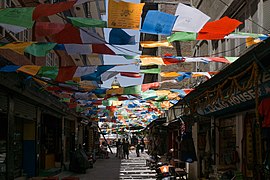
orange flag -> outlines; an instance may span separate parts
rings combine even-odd
[[[140,23],[142,11],[142,9],[144,5],[144,3],[140,3],[138,4],[126,2],[122,1],[118,2],[114,0],[109,0],[108,7],[108,27],[113,28],[133,29],[134,29],[138,30],[140,27]]]
[[[73,7],[73,5],[77,2],[75,1],[66,1],[68,2],[63,2],[52,4],[40,4],[34,9],[32,17],[34,21],[40,18],[41,17],[48,16],[59,13],[60,12],[64,12],[62,11],[68,10]]]

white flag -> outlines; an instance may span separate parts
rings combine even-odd
[[[195,8],[191,7],[181,3],[179,3],[176,11],[175,16],[178,16],[174,25],[173,30],[174,31],[194,32],[198,33],[207,22],[208,20],[209,22],[210,17],[203,13],[199,10]]]

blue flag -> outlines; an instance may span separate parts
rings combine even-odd
[[[177,16],[176,16],[162,12],[155,10],[149,10],[145,18],[141,32],[151,34],[166,35],[170,35],[172,31],[172,29],[176,20]]]
[[[114,28],[110,31],[109,36],[109,42],[110,44],[121,45],[134,45],[135,43],[135,36],[131,36],[123,30],[121,29]]]

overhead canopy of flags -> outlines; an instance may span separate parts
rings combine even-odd
[[[162,72],[160,68],[147,68],[140,69],[141,66],[149,66],[153,65],[166,66],[175,64],[199,62],[206,63],[231,63],[238,57],[181,57],[168,54],[159,57],[155,56],[141,55],[138,44],[143,48],[173,47],[171,43],[177,41],[213,40],[237,38],[247,39],[247,46],[260,42],[269,37],[269,34],[261,34],[234,32],[242,22],[225,16],[220,19],[209,22],[210,17],[195,8],[179,3],[175,15],[149,9],[143,22],[140,22],[144,3],[132,3],[119,0],[108,0],[107,20],[103,20],[80,17],[62,17],[62,22],[54,22],[44,21],[44,17],[51,16],[69,10],[75,6],[84,3],[89,0],[71,0],[52,4],[40,4],[35,7],[8,8],[0,10],[0,26],[14,33],[18,33],[27,29],[34,29],[34,35],[38,40],[31,42],[0,43],[0,49],[8,49],[22,55],[26,53],[38,57],[45,57],[52,51],[62,51],[69,55],[83,55],[87,56],[96,54],[102,58],[98,60],[89,58],[89,66],[50,67],[29,65],[19,66],[6,66],[0,67],[0,72],[8,73],[13,72],[22,73],[31,77],[45,89],[58,97],[60,101],[67,104],[69,108],[74,109],[93,120],[117,122],[120,127],[127,126],[139,126],[144,127],[157,117],[194,89],[160,89],[161,85],[168,82],[179,82],[187,78],[196,78],[200,77],[208,79],[219,72]],[[120,77],[129,78],[131,82],[136,79],[140,79],[146,74],[158,74],[162,77],[171,79],[164,81],[145,84],[130,85],[116,88],[102,88],[101,86],[105,81]],[[127,32],[126,29],[132,29],[144,33],[163,35],[167,39],[160,41],[146,41],[138,42],[135,36]],[[93,29],[96,28],[103,28],[109,32],[108,41]],[[131,50],[130,46],[137,46],[137,51]],[[110,57],[107,61],[103,61],[104,56]],[[116,60],[125,59],[120,63]]]

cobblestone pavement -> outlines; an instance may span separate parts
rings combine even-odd
[[[60,180],[65,177],[69,177],[71,176],[80,178],[80,180],[129,180],[131,179],[136,180],[134,179],[154,180],[155,178],[155,171],[151,170],[145,165],[146,159],[149,156],[145,153],[142,153],[140,157],[136,157],[136,155],[135,150],[131,150],[130,153],[129,159],[120,159],[116,157],[115,158],[115,153],[113,154],[110,153],[110,158],[108,159],[97,159],[96,163],[94,164],[94,168],[90,169],[87,169],[86,173],[84,174],[79,174],[68,171],[64,171],[58,175],[56,176],[58,176]],[[113,152],[115,152],[115,149],[113,149]]]

